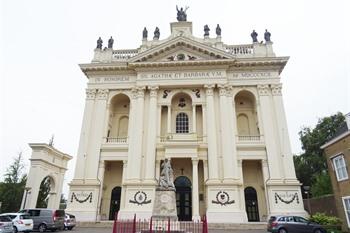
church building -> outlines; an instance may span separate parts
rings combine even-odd
[[[211,223],[236,223],[266,221],[269,215],[284,214],[305,215],[299,182],[296,178],[281,91],[281,74],[289,57],[275,55],[269,32],[265,31],[265,42],[258,42],[257,35],[253,30],[251,44],[237,45],[224,44],[221,37],[221,27],[217,25],[214,36],[210,35],[208,26],[204,26],[204,37],[198,37],[192,34],[192,23],[186,20],[186,10],[178,11],[178,22],[170,23],[171,33],[166,39],[159,39],[160,31],[157,27],[150,39],[146,27],[142,34],[142,44],[136,49],[113,49],[113,38],[109,39],[107,47],[103,48],[102,38],[98,39],[92,63],[81,64],[80,68],[87,78],[86,98],[74,178],[70,184],[67,212],[74,214],[79,221],[93,221],[112,220],[117,211],[120,218],[133,218],[134,214],[141,219],[151,218],[155,192],[163,161],[169,158],[173,170],[178,220],[183,221],[199,220],[204,214]]]

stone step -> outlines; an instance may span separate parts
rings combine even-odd
[[[266,230],[267,226],[267,223],[263,222],[256,222],[252,223],[208,223],[208,228],[211,229],[215,229],[234,230]],[[113,221],[102,221],[98,222],[77,222],[77,226],[79,227],[98,228],[112,228],[113,226]]]

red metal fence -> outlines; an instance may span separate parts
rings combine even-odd
[[[146,220],[136,219],[136,213],[133,219],[118,219],[118,212],[115,216],[112,233],[208,233],[207,221],[205,216],[199,221],[176,221],[168,219],[166,220],[158,220],[152,219]]]

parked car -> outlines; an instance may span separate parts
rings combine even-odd
[[[37,209],[25,209],[18,212],[22,213],[26,213],[29,214],[31,219],[33,219],[34,225],[33,230],[39,230],[39,232],[44,232],[47,230],[55,231],[59,229],[59,230],[64,229],[64,224],[65,210],[45,209],[35,208]]]
[[[326,230],[320,225],[309,221],[302,217],[298,216],[271,216],[268,222],[267,229],[267,231],[274,233],[326,233]]]
[[[13,225],[12,221],[9,217],[5,216],[0,216],[0,232],[3,233],[13,233]]]
[[[13,232],[16,233],[19,231],[21,232],[25,232],[32,231],[33,229],[33,221],[28,214],[22,213],[4,213],[0,215],[1,216],[5,216],[9,217],[12,221],[13,225]]]
[[[76,225],[76,220],[74,215],[66,213],[65,216],[64,225],[65,229],[72,230]]]

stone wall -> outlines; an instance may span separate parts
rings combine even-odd
[[[320,213],[324,213],[327,215],[336,216],[338,215],[337,212],[334,195],[326,195],[324,196],[315,198],[305,199],[303,200],[305,209],[309,214],[314,214],[318,212]],[[311,207],[311,213],[310,211],[309,207],[310,209]]]

